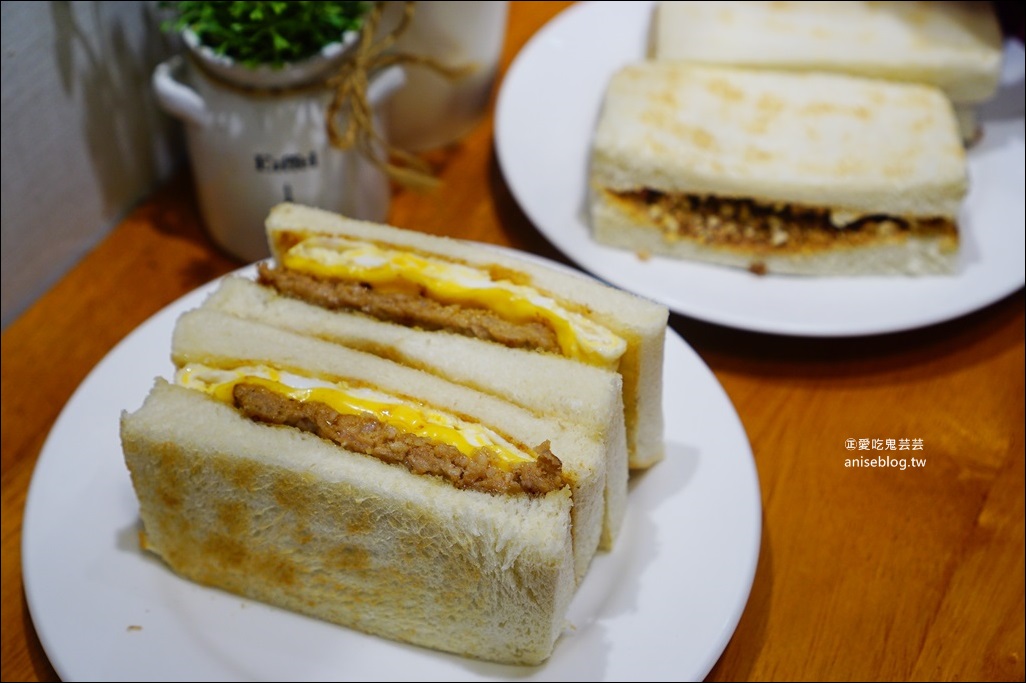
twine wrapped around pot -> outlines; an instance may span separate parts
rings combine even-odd
[[[404,2],[403,14],[397,26],[378,40],[374,40],[385,4],[378,1],[365,18],[358,43],[353,53],[328,80],[328,86],[334,91],[327,110],[327,126],[329,139],[332,145],[341,150],[355,149],[383,170],[389,178],[405,186],[420,189],[434,188],[439,182],[428,164],[417,156],[390,144],[375,128],[367,91],[371,77],[377,71],[395,65],[412,65],[429,68],[448,78],[455,79],[469,74],[472,70],[470,66],[449,67],[429,57],[389,51],[409,26],[415,12],[415,2]]]

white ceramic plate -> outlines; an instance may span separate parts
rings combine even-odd
[[[754,331],[824,337],[894,332],[940,322],[977,310],[1022,287],[1026,278],[1026,241],[1024,125],[1023,52],[1021,44],[1010,44],[1006,52],[1005,87],[983,113],[984,139],[969,154],[971,188],[960,219],[964,237],[958,274],[948,277],[801,278],[781,276],[758,277],[746,271],[656,257],[641,262],[633,253],[599,245],[591,239],[584,208],[590,143],[609,76],[623,65],[643,58],[653,2],[596,2],[573,5],[540,30],[519,54],[502,83],[497,105],[496,144],[501,168],[514,196],[533,223],[567,257],[604,280],[663,303],[676,312],[710,322]]]
[[[138,546],[138,507],[120,448],[117,421],[122,410],[139,408],[155,377],[173,372],[169,357],[171,334],[177,315],[200,304],[216,283],[209,284],[164,309],[123,340],[87,377],[62,411],[41,452],[28,495],[23,526],[23,581],[32,619],[53,666],[63,680],[478,680],[675,680],[703,678],[720,655],[741,616],[754,576],[761,536],[761,502],[756,470],[746,435],[728,397],[701,359],[671,330],[666,343],[665,392],[667,459],[648,473],[633,478],[624,533],[615,551],[598,556],[572,604],[570,616],[576,628],[562,637],[550,662],[534,669],[488,664],[383,640],[183,581]]]

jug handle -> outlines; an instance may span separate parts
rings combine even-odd
[[[153,73],[152,84],[159,103],[168,112],[180,118],[186,122],[201,126],[206,126],[210,119],[210,113],[203,99],[197,92],[180,80],[180,75],[184,66],[184,59],[179,55],[158,64]]]

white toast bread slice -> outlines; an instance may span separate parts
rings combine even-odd
[[[654,17],[653,59],[778,70],[833,72],[903,82],[937,85],[956,105],[979,103],[993,96],[999,84],[1002,57],[1002,32],[991,2],[756,2],[660,1]]]

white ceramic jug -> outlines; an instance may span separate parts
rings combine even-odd
[[[355,150],[343,152],[331,145],[326,128],[326,109],[331,94],[321,89],[301,88],[277,92],[248,90],[218,82],[179,55],[157,66],[153,76],[153,86],[161,106],[186,124],[186,136],[201,213],[213,240],[228,253],[249,263],[269,256],[263,224],[270,208],[281,201],[295,201],[366,220],[385,221],[391,196],[388,179],[378,167]],[[405,82],[402,67],[391,67],[374,76],[367,94],[374,113],[376,131],[383,131],[379,108]]]

